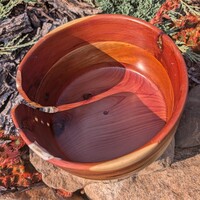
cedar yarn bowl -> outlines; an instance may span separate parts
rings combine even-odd
[[[19,66],[17,74],[17,88],[25,100],[35,108],[21,104],[15,107],[12,111],[13,120],[22,137],[32,150],[41,157],[53,164],[79,176],[92,179],[109,179],[124,176],[131,173],[135,173],[148,165],[160,156],[168,146],[175,132],[186,100],[188,84],[186,66],[179,51],[171,39],[159,29],[144,21],[131,17],[120,15],[98,15],[78,19],[57,28],[39,40],[27,54]]]

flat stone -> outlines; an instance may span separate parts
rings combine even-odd
[[[31,200],[37,199],[44,200],[48,199],[49,200],[61,200],[52,189],[47,187],[48,186],[43,185],[43,186],[36,187],[29,190],[24,191],[22,192],[18,192],[6,194],[1,197],[0,196],[0,200],[15,200],[19,199],[24,200],[28,199]]]
[[[194,149],[190,152],[191,148],[187,150],[187,153],[182,153],[181,149],[177,150],[179,155],[178,156],[175,163],[171,164],[171,167],[166,167],[151,171],[141,173],[136,176],[134,176],[122,179],[117,179],[109,181],[96,181],[80,178],[76,176],[72,175],[65,171],[54,166],[46,161],[44,161],[34,153],[31,153],[31,160],[34,165],[43,175],[43,179],[50,187],[59,188],[65,189],[72,192],[80,188],[84,188],[85,192],[90,199],[99,200],[121,200],[140,199],[149,200],[153,199],[157,200],[164,199],[176,200],[183,199],[191,200],[195,199],[199,199],[200,193],[200,167],[199,169],[200,161],[200,155],[198,149]]]
[[[73,196],[69,198],[65,198],[58,196],[54,190],[44,185],[41,186],[35,187],[31,189],[21,192],[19,192],[11,193],[0,196],[0,200],[65,200],[63,199],[70,200],[82,200],[84,199],[76,195],[73,195]]]
[[[175,137],[176,139],[176,147],[184,148],[198,146],[196,145],[200,145],[200,85],[197,85],[199,86],[194,87],[189,93],[187,101],[181,120]]]
[[[39,171],[42,175],[42,179],[45,184],[51,188],[58,189],[62,189],[70,192],[74,192],[80,189],[82,189],[87,185],[93,183],[98,183],[103,182],[106,184],[110,183],[111,182],[117,182],[122,179],[107,180],[103,181],[93,180],[82,178],[74,175],[58,167],[57,167],[50,163],[46,161],[45,161],[36,154],[30,150],[30,160],[33,165],[37,171]]]
[[[165,199],[176,200],[185,199],[190,200],[199,199],[200,195],[200,167],[199,169],[200,161],[200,154],[179,162],[172,164],[171,167],[165,168],[165,170],[160,171],[156,171],[156,172],[138,176],[136,178],[130,177],[126,179],[108,184],[102,183],[95,183],[87,185],[84,189],[86,193],[90,199],[99,200],[122,200],[120,199],[126,200],[135,199],[150,200],[154,199],[155,200]]]
[[[52,188],[57,189],[62,189],[66,190],[70,192],[74,192],[77,190],[82,188],[90,182],[89,180],[75,176],[71,174],[66,171],[59,168],[46,161],[45,161],[37,155],[34,152],[30,151],[30,160],[33,165],[36,169],[38,171],[42,174],[42,179],[45,184]]]

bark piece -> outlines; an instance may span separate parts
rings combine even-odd
[[[51,5],[62,13],[64,13],[68,15],[68,16],[71,15],[71,19],[73,19],[77,18],[77,15],[82,17],[88,15],[92,15],[100,13],[101,11],[100,9],[96,8],[92,5],[88,4],[90,3],[86,3],[76,0],[57,0],[44,0],[46,1]],[[70,13],[72,14],[69,14]]]
[[[22,98],[19,95],[15,85],[15,79],[16,65],[14,62],[2,59],[0,62],[0,129],[3,129],[5,132],[10,134],[12,131],[12,133],[16,132],[16,130],[13,124],[12,120],[10,116],[10,111],[12,107],[20,102],[21,102]]]
[[[35,11],[29,10],[28,14],[32,25],[33,25],[33,27],[37,28],[41,26],[41,22],[38,17],[34,12]]]
[[[12,40],[14,38],[19,34],[24,34],[29,33],[33,30],[30,23],[27,13],[24,13],[16,17],[9,18],[5,20],[0,23],[0,42],[2,42],[6,43],[6,41]]]

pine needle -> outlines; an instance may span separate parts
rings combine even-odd
[[[33,45],[34,44],[35,44],[38,38],[34,38],[32,41],[26,42],[26,40],[28,36],[28,35],[23,36],[19,35],[14,38],[15,39],[10,40],[7,44],[1,45],[0,46],[0,55],[8,55],[12,53],[12,52],[17,50],[18,49]]]
[[[17,5],[23,2],[23,0],[9,0],[7,4],[5,4],[5,0],[0,0],[0,19],[4,19],[4,18],[8,17],[12,9]]]

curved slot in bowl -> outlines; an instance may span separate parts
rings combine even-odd
[[[45,113],[28,107],[24,105],[20,105],[13,110],[13,118],[16,126],[20,128],[22,137],[36,153],[53,163],[75,174],[89,178],[102,179],[120,176],[144,167],[158,157],[163,151],[171,139],[185,102],[187,91],[187,76],[183,59],[172,41],[158,29],[138,19],[117,15],[103,15],[85,18],[68,24],[50,33],[31,49],[20,65],[17,76],[17,82],[19,91],[26,100],[36,107],[47,106],[53,106],[56,113]],[[162,44],[157,44],[161,37]]]

